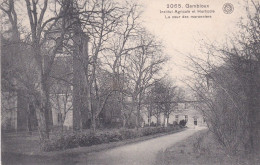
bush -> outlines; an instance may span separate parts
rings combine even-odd
[[[78,146],[89,146],[90,144],[89,140],[90,136],[91,135],[84,134],[80,133],[82,134],[78,133],[77,136],[78,136],[77,141],[79,142],[76,142],[80,145]]]
[[[174,127],[178,125],[178,122],[177,121],[173,121],[173,125]]]
[[[134,129],[121,129],[117,130],[105,131],[94,134],[90,134],[82,132],[76,132],[66,135],[61,135],[57,138],[46,141],[43,143],[42,148],[45,151],[55,151],[67,149],[71,148],[95,145],[105,143],[114,142],[129,139],[156,134],[158,133],[169,132],[178,129],[178,127],[144,127],[146,128]]]
[[[144,136],[146,136],[154,134],[154,131],[152,127],[147,127],[149,128],[144,128],[142,131]]]
[[[42,149],[45,151],[55,151],[67,149],[72,148],[78,147],[79,145],[77,138],[77,135],[73,135],[65,136],[61,135],[63,136],[58,137],[60,138],[45,141],[44,143],[43,141]]]
[[[184,120],[181,120],[179,124],[184,127],[185,127],[186,123],[188,122]]]
[[[152,121],[150,125],[151,127],[155,127],[156,125],[157,124]]]
[[[133,129],[121,129],[120,132],[124,140],[125,139],[132,139],[140,136],[140,134],[138,134],[137,130]]]
[[[117,131],[113,131],[115,132],[106,132],[105,134],[101,134],[102,137],[102,135],[104,136],[108,139],[104,140],[102,141],[109,142],[114,142],[118,141],[123,140],[123,137],[121,133]]]

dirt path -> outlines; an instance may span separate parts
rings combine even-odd
[[[82,155],[79,157],[78,164],[102,165],[152,165],[155,160],[156,156],[158,152],[164,150],[178,142],[190,136],[194,133],[198,131],[200,129],[187,129],[187,130],[177,133],[160,137],[153,139],[145,141],[127,145],[119,147],[105,151],[93,153],[90,153],[86,155]]]

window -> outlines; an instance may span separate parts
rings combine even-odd
[[[197,121],[197,117],[194,117],[194,125],[196,126],[198,124]]]
[[[178,124],[178,120],[179,116],[177,115],[175,115],[175,120]]]
[[[186,102],[184,105],[184,109],[188,109],[188,104]]]
[[[188,115],[185,115],[185,120],[187,123],[188,119]]]
[[[178,102],[175,106],[175,107],[178,112],[179,108],[179,106]]]

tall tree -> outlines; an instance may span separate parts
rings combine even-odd
[[[129,79],[132,101],[132,109],[136,115],[136,128],[140,127],[141,107],[144,97],[145,90],[150,86],[157,77],[160,71],[162,66],[167,60],[167,59],[163,54],[162,50],[162,46],[159,42],[155,40],[154,36],[144,31],[140,31],[140,35],[137,38],[136,44],[137,44],[139,48],[132,51],[128,59],[127,63],[126,72]]]
[[[256,152],[259,148],[259,110],[259,81],[260,83],[259,74],[259,62],[260,42],[259,38],[260,34],[259,25],[260,6],[259,2],[252,1],[247,4],[246,10],[247,12],[247,18],[241,20],[239,27],[241,32],[231,37],[227,43],[222,43],[223,46],[209,45],[205,44],[208,51],[208,58],[205,60],[194,57],[190,58],[194,65],[193,71],[197,76],[195,85],[192,88],[196,91],[198,98],[204,102],[201,106],[201,109],[204,109],[204,113],[208,118],[209,129],[213,132],[216,138],[229,152],[233,153],[243,148],[243,150],[252,153]],[[221,61],[221,64],[216,65],[216,60]]]
[[[18,19],[17,15],[26,13],[21,13],[17,14],[15,3],[25,7],[27,11],[27,17],[29,21],[29,26],[27,38],[23,38],[26,44],[29,51],[28,56],[31,55],[30,62],[26,60],[26,68],[33,68],[32,72],[27,72],[30,70],[22,70],[26,73],[32,76],[31,83],[30,87],[28,89],[28,84],[23,83],[29,93],[31,102],[33,102],[36,110],[38,121],[38,126],[40,134],[40,138],[43,140],[49,138],[49,126],[50,118],[49,120],[50,110],[50,101],[49,97],[50,85],[49,77],[51,72],[53,63],[56,56],[57,52],[61,46],[66,32],[68,27],[65,26],[65,21],[64,17],[70,14],[68,9],[70,5],[69,1],[55,1],[54,4],[46,0],[45,1],[27,0],[25,2],[21,2],[10,0],[2,3],[1,9],[7,14],[12,26],[14,36],[18,39],[17,30],[19,33],[18,24]],[[55,33],[55,37],[51,37],[51,36],[57,27],[61,28],[60,33]],[[20,75],[21,81],[26,80],[26,75]],[[57,6],[61,7],[59,9],[55,8]],[[19,52],[15,54],[19,56]],[[31,62],[31,65],[28,64]],[[21,40],[17,40],[18,42]]]

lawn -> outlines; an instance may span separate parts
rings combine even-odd
[[[189,137],[183,141],[180,142],[171,147],[164,151],[159,152],[156,159],[156,165],[221,165],[255,165],[260,164],[260,155],[254,155],[249,158],[247,156],[243,155],[229,156],[231,155],[226,154],[218,144],[218,143],[213,140],[213,135],[207,130],[202,130]]]

